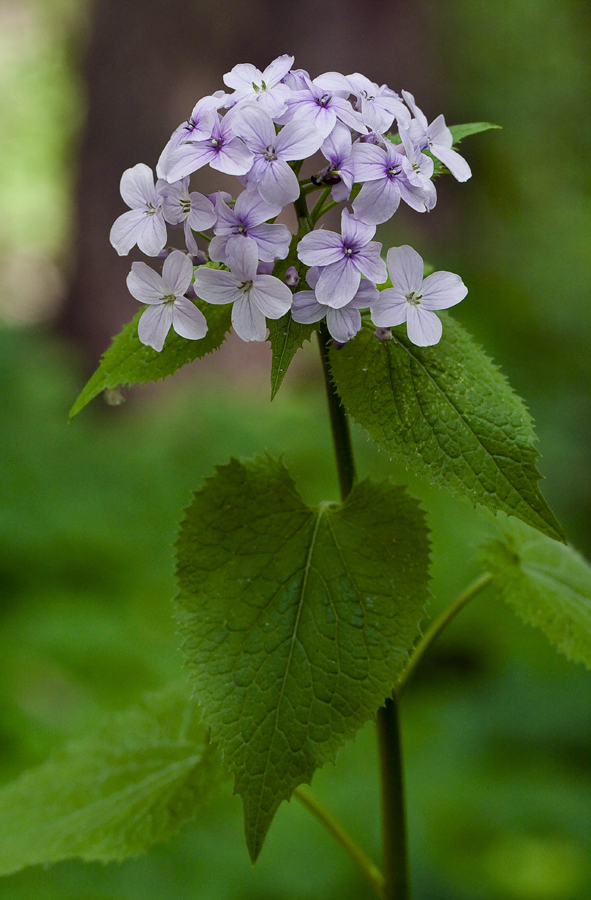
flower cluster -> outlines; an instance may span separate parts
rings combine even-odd
[[[411,94],[375,84],[358,72],[347,76],[331,71],[312,80],[307,72],[293,68],[294,58],[283,54],[262,72],[250,64],[238,64],[223,79],[228,90],[200,99],[188,120],[175,130],[158,160],[156,184],[151,169],[141,162],[123,173],[120,193],[130,209],[115,221],[109,240],[120,255],[127,255],[135,245],[148,256],[165,259],[161,276],[145,263],[134,263],[126,283],[135,298],[149,306],[139,321],[140,341],[160,351],[171,325],[180,336],[197,341],[207,333],[207,320],[190,297],[214,304],[232,304],[232,326],[245,341],[266,339],[266,318],[278,319],[290,311],[295,322],[310,324],[324,319],[334,341],[342,345],[361,329],[361,309],[368,309],[375,325],[384,329],[407,322],[409,339],[420,346],[435,344],[441,337],[441,322],[433,311],[457,304],[468,292],[459,276],[440,271],[423,280],[423,260],[410,246],[392,248],[382,260],[382,245],[373,240],[377,225],[388,221],[403,201],[420,213],[435,206],[434,159],[439,160],[461,182],[471,177],[468,164],[452,147],[452,135],[441,115],[430,124]],[[190,190],[190,176],[205,165],[238,178],[242,188],[235,198],[222,190],[208,197]],[[328,210],[341,203],[348,204],[341,212],[341,233],[314,228]],[[167,224],[183,228],[186,250],[167,250]],[[294,203],[298,226],[296,236],[276,220],[286,205]],[[302,173],[303,163],[318,154],[325,160],[309,174]],[[195,232],[207,246],[207,254],[197,246]],[[308,198],[319,195],[311,209]]]

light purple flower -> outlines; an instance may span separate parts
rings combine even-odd
[[[210,228],[215,224],[217,216],[213,204],[208,198],[197,192],[189,192],[189,175],[174,184],[164,184],[161,191],[163,212],[166,222],[175,225],[183,224],[187,248],[191,254],[198,254],[198,249],[192,231],[200,231]]]
[[[193,266],[188,257],[179,250],[175,250],[165,260],[161,276],[143,262],[134,262],[127,278],[127,285],[130,292],[138,301],[149,305],[139,320],[138,329],[138,336],[141,342],[161,352],[171,325],[180,336],[193,340],[203,338],[208,330],[207,322],[203,314],[190,300],[183,296],[189,288],[193,275]]]
[[[136,242],[142,252],[149,256],[157,256],[166,244],[167,232],[162,210],[160,192],[161,182],[155,186],[152,170],[146,164],[140,163],[124,171],[120,184],[121,197],[131,209],[117,218],[111,229],[110,242],[120,256],[127,255]]]
[[[342,202],[349,198],[354,179],[351,132],[342,122],[337,122],[332,132],[324,141],[320,148],[322,153],[328,162],[328,166],[317,176],[316,181],[329,185],[333,185],[331,195],[336,202]]]
[[[362,189],[353,202],[354,213],[361,220],[369,224],[379,224],[388,220],[398,208],[401,197],[414,209],[420,212],[427,211],[429,199],[423,188],[412,183],[413,169],[408,159],[396,151],[389,140],[385,148],[366,143],[358,143],[353,146],[355,182],[364,182]]]
[[[425,205],[429,211],[435,206],[437,198],[436,188],[432,180],[434,165],[433,159],[422,152],[412,138],[409,131],[400,126],[399,132],[405,154],[412,168],[412,173],[408,168],[406,173],[410,183],[423,190]]]
[[[194,288],[198,296],[207,302],[214,304],[222,304],[233,303],[232,316],[232,323],[237,334],[245,341],[264,341],[266,334],[266,316],[277,320],[289,310],[292,300],[292,294],[288,286],[272,275],[257,273],[257,244],[250,238],[230,242],[227,253],[227,263],[231,270],[230,272],[205,268],[198,269],[195,274]]]
[[[156,169],[159,178],[165,178],[169,167],[169,158],[172,152],[178,148],[183,142],[191,141],[207,140],[211,135],[215,119],[215,111],[224,103],[226,96],[223,91],[217,91],[213,95],[204,97],[198,101],[187,121],[177,127],[161,153]]]
[[[355,106],[360,113],[364,123],[372,131],[383,134],[390,128],[395,118],[401,124],[408,126],[410,122],[410,116],[400,97],[386,85],[378,86],[360,73],[354,73],[346,77],[357,100]]]
[[[223,119],[216,113],[211,135],[208,139],[199,141],[186,141],[170,153],[166,161],[166,169],[164,173],[166,180],[173,183],[192,173],[207,164],[219,171],[232,175],[245,175],[252,166],[253,155],[230,127],[231,117],[227,116]]]
[[[277,135],[272,118],[259,106],[250,103],[240,108],[232,117],[232,127],[244,140],[249,149],[254,155],[254,161],[248,175],[248,186],[255,185],[263,199],[269,203],[281,206],[296,200],[300,193],[299,181],[287,161],[302,160],[316,152],[322,143],[322,136],[315,127],[307,122],[299,121],[289,122]]]
[[[366,128],[359,113],[355,112],[346,97],[347,92],[338,92],[323,88],[318,85],[317,80],[311,81],[307,78],[305,90],[293,91],[287,101],[288,112],[292,118],[297,120],[302,119],[314,125],[325,139],[331,133],[338,119],[355,131],[365,132]]]
[[[432,310],[439,309],[446,309],[460,302],[467,295],[467,289],[459,275],[444,271],[438,271],[423,279],[423,261],[419,254],[408,245],[389,249],[387,256],[387,263],[391,281],[393,286],[382,291],[372,307],[371,314],[374,324],[385,328],[407,323],[408,338],[417,346],[428,346],[436,344],[442,336],[442,325],[440,320]]]
[[[337,309],[344,307],[353,299],[359,288],[362,274],[375,283],[382,283],[387,280],[386,266],[380,256],[382,244],[371,240],[375,234],[375,226],[369,225],[356,219],[346,209],[342,211],[341,226],[342,234],[320,229],[306,234],[298,244],[298,257],[306,265],[323,267],[316,288],[316,297],[319,302]]]
[[[402,91],[403,97],[415,116],[409,127],[411,136],[421,149],[428,147],[432,154],[444,164],[458,181],[465,182],[471,177],[471,169],[465,159],[458,153],[452,149],[453,141],[452,133],[446,125],[444,116],[440,115],[430,125],[424,114],[417,105],[412,94],[406,91]]]
[[[276,217],[281,210],[281,206],[266,203],[254,186],[239,195],[233,208],[228,206],[220,196],[216,202],[217,223],[214,229],[215,235],[209,246],[209,255],[212,260],[226,263],[227,246],[231,241],[246,237],[252,238],[256,242],[258,249],[258,259],[268,262],[287,257],[292,234],[284,224],[266,224],[267,220]]]
[[[310,80],[310,75],[306,70],[300,69],[291,69],[284,77],[282,81],[293,91],[305,89],[308,81]]]
[[[290,70],[294,60],[293,56],[283,55],[275,59],[263,72],[251,64],[240,64],[236,66],[228,73],[223,76],[224,83],[229,87],[234,89],[234,93],[228,97],[229,105],[233,107],[243,102],[256,101],[273,118],[280,116],[286,109],[286,101],[291,92],[289,87],[281,82]]]
[[[312,290],[301,291],[294,295],[291,313],[294,321],[303,324],[312,324],[326,317],[327,326],[332,338],[342,344],[354,337],[361,328],[361,316],[359,310],[370,307],[379,296],[376,285],[365,279],[361,279],[359,287],[354,297],[346,306],[336,309],[318,301],[315,291],[322,270],[317,267],[313,267],[308,270],[306,281]]]

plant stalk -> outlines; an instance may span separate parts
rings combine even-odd
[[[320,326],[318,333],[318,339],[327,395],[332,435],[340,489],[341,499],[345,500],[351,490],[356,479],[355,466],[350,431],[345,410],[341,403],[334,386],[331,375],[328,354],[331,338],[324,321]]]
[[[377,720],[379,740],[384,870],[383,900],[408,900],[408,873],[406,839],[406,820],[404,800],[402,759],[399,729],[397,700],[391,697],[378,711]],[[348,496],[356,479],[350,431],[345,410],[336,392],[331,376],[328,354],[330,337],[326,325],[322,322],[318,335],[329,409],[333,442],[342,500]]]
[[[301,788],[296,788],[293,795],[317,818],[341,845],[370,884],[379,898],[383,900],[384,894],[384,878],[379,869],[351,837],[343,827],[315,797]]]
[[[409,900],[409,884],[403,768],[397,697],[386,699],[385,705],[378,710],[377,719],[379,753],[380,759],[383,854],[384,900]]]
[[[488,586],[492,581],[493,576],[489,573],[485,573],[469,585],[432,623],[415,648],[395,688],[395,695],[399,697],[428,649],[449,623],[465,606]]]

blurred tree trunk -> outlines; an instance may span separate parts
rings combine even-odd
[[[215,2],[173,0],[95,0],[89,39],[82,75],[87,85],[87,122],[80,143],[74,229],[74,264],[70,290],[57,323],[59,333],[78,344],[90,369],[115,333],[139,308],[126,289],[125,280],[131,261],[142,257],[136,249],[126,258],[119,258],[107,240],[112,223],[126,208],[119,194],[119,181],[123,170],[141,161],[154,168],[162,147],[177,124],[187,117],[198,98],[223,86],[222,77],[236,63],[249,61],[263,69],[275,56],[286,52],[296,55],[295,66],[308,69],[313,76],[325,71],[361,72],[396,89],[409,88],[429,107],[436,106],[436,54],[429,45],[435,43],[424,4],[405,0],[365,0],[363,6],[355,0],[302,0],[288,3],[281,0],[219,0]],[[199,189],[206,191],[214,189],[205,172]]]

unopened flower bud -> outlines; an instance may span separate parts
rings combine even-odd
[[[169,247],[165,247],[157,254],[157,258],[161,261],[163,261],[172,253],[174,248]]]
[[[378,327],[374,333],[374,337],[376,337],[379,341],[383,342],[387,341],[392,340],[392,333],[390,328]]]
[[[197,253],[191,255],[190,258],[194,266],[198,266],[206,264],[208,260],[206,254],[202,251],[198,249]]]
[[[297,287],[300,281],[300,277],[297,271],[294,266],[291,266],[287,269],[284,280],[287,285],[292,288]]]
[[[262,275],[272,275],[273,270],[274,266],[274,262],[269,262],[259,261],[257,268],[257,274]]]

